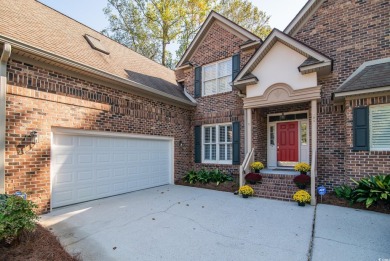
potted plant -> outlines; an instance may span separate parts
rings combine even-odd
[[[294,166],[294,170],[297,171],[298,171],[302,174],[306,174],[311,170],[311,166],[308,164],[304,162],[300,162],[298,163]]]
[[[307,185],[309,185],[311,181],[310,176],[309,176],[305,174],[301,174],[299,175],[295,177],[294,177],[293,181],[297,186],[297,187],[301,189],[305,189]]]
[[[250,173],[246,175],[245,178],[246,181],[253,185],[262,180],[262,176],[260,174],[256,173]]]
[[[243,198],[248,198],[248,197],[253,195],[254,193],[254,192],[253,188],[248,185],[244,185],[239,188],[239,193],[242,194]]]
[[[250,169],[253,169],[255,173],[260,173],[260,170],[264,168],[264,165],[260,162],[259,161],[251,163],[250,167],[252,168]]]
[[[305,203],[309,203],[311,199],[311,197],[309,193],[304,190],[298,190],[293,196],[294,201],[298,202],[298,206],[305,206]]]

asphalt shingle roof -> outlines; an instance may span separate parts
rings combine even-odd
[[[367,66],[355,75],[350,78],[343,83],[336,91],[336,93],[342,92],[362,90],[367,89],[390,86],[390,62],[383,62],[385,63],[380,63]]]
[[[0,11],[1,15],[0,24],[0,35],[14,39],[28,45],[66,58],[120,77],[126,79],[131,80],[182,99],[189,101],[184,93],[182,88],[177,85],[174,71],[159,64],[135,52],[88,27],[58,12],[35,0],[0,0]],[[99,40],[109,54],[106,54],[92,48],[84,37],[87,34]]]

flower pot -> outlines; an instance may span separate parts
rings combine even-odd
[[[250,184],[255,185],[256,183],[256,181],[249,181]]]
[[[300,171],[300,175],[301,174],[307,175],[307,172],[305,171]]]
[[[255,173],[260,173],[260,170],[254,170]]]
[[[305,203],[303,202],[298,202],[298,206],[304,207],[305,205]]]
[[[306,185],[302,184],[297,184],[297,187],[300,189],[306,189]]]
[[[243,194],[242,197],[244,198],[248,198],[250,196],[248,195]]]

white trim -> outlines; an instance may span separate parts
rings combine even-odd
[[[310,152],[310,134],[309,132],[310,128],[310,124],[309,111],[307,110],[300,110],[302,111],[297,111],[282,113],[277,113],[267,114],[267,162],[270,162],[271,157],[270,152],[270,127],[273,126],[275,127],[274,130],[275,131],[274,136],[275,134],[274,139],[276,148],[275,149],[275,153],[277,153],[277,123],[290,122],[298,122],[298,154],[299,156],[298,161],[299,163],[302,159],[301,142],[301,131],[300,124],[303,122],[307,123],[307,144],[304,146],[307,146],[308,154],[309,156]],[[304,119],[287,120],[283,121],[276,121],[270,122],[269,119],[272,116],[288,115],[295,114],[300,114],[302,113],[306,113],[308,118]],[[279,168],[283,166],[278,166],[277,161],[277,156],[274,158],[276,159],[275,166],[270,166],[272,167]],[[308,158],[309,164],[310,162],[310,158]]]
[[[390,104],[381,104],[379,105],[373,105],[369,106],[369,135],[370,151],[390,151],[390,147],[386,148],[373,148],[372,137],[373,131],[372,116],[373,110],[375,110],[378,108],[382,107],[386,107],[390,108]],[[387,123],[390,124],[390,122]]]
[[[71,135],[80,136],[109,137],[114,138],[141,139],[158,140],[169,141],[169,152],[171,165],[170,168],[170,184],[174,184],[174,175],[175,167],[174,169],[175,140],[173,137],[148,135],[127,133],[108,132],[104,131],[97,131],[76,129],[59,127],[52,127],[50,135],[51,139],[50,144],[50,159],[52,160],[53,151],[52,147],[54,135],[55,134]],[[52,195],[53,183],[53,177],[52,164],[50,164],[50,195]],[[50,211],[52,211],[52,203],[50,197]]]
[[[356,95],[367,94],[378,92],[390,91],[390,86],[387,86],[383,87],[373,88],[360,90],[343,92],[338,93],[334,93],[334,97],[337,98],[339,98],[343,97]]]
[[[205,21],[187,49],[180,60],[176,66],[178,68],[180,68],[185,60],[189,59],[191,57],[188,57],[193,48],[200,46],[196,43],[201,40],[207,32],[210,26],[214,20],[220,21],[222,23],[231,28],[235,31],[248,38],[248,39],[255,40],[261,40],[258,37],[246,30],[219,14],[213,11],[211,11],[211,12]]]
[[[284,33],[291,35],[295,34],[311,17],[314,13],[321,5],[324,1],[325,0],[309,0],[305,5],[293,19],[284,30]]]
[[[5,158],[6,126],[6,100],[7,78],[7,63],[9,58],[11,54],[11,45],[8,43],[4,43],[2,53],[0,59],[0,193],[5,193]]]
[[[317,100],[312,100],[311,103],[311,117],[312,127],[311,131],[312,135],[312,150],[311,167],[311,171],[310,175],[311,179],[311,185],[310,189],[311,199],[311,205],[316,205],[316,188],[315,190],[316,185],[315,180],[316,182],[317,168]]]
[[[228,58],[222,59],[202,66],[202,83],[201,81],[202,86],[201,88],[202,92],[202,96],[200,97],[204,97],[218,94],[223,93],[231,92],[232,90],[232,86],[230,81],[228,85],[231,87],[231,90],[220,92],[218,90],[218,80],[221,78],[227,77],[230,76],[232,77],[232,71],[230,71],[230,75],[222,76],[222,77],[218,77],[218,74],[219,64],[224,62],[231,61],[231,66],[233,66],[233,62],[232,57],[230,57]],[[213,80],[216,80],[216,85],[217,91],[216,93],[208,94],[206,96],[205,91],[205,85],[204,87],[205,79],[205,75],[204,71],[206,67],[212,66],[215,65],[216,65],[216,78]]]
[[[87,136],[105,136],[123,138],[131,138],[144,139],[165,140],[169,140],[173,141],[174,139],[173,137],[165,136],[145,135],[145,134],[123,133],[119,132],[101,131],[88,130],[78,129],[59,127],[52,127],[50,130],[56,134],[80,135]]]
[[[240,72],[238,76],[234,79],[234,84],[239,84],[239,80],[250,71],[250,72],[259,64],[262,59],[269,51],[272,47],[276,41],[279,41],[283,44],[297,51],[299,50],[301,53],[307,56],[310,56],[320,61],[322,66],[316,65],[319,68],[325,67],[329,67],[332,61],[327,57],[323,55],[308,47],[294,39],[288,36],[276,29],[274,29],[254,55],[253,55],[249,61]]]
[[[219,160],[219,143],[220,145],[219,138],[219,127],[222,126],[231,126],[232,132],[233,130],[233,126],[232,122],[224,122],[226,123],[208,124],[202,125],[202,138],[201,136],[202,151],[201,156],[202,154],[202,164],[215,164],[228,165],[232,165],[233,159],[233,136],[231,141],[232,147],[232,155],[231,153],[232,160]],[[204,154],[205,148],[205,143],[204,145],[205,137],[205,128],[207,128],[208,127],[216,127],[216,141],[215,146],[216,144],[216,160],[205,160],[205,152]],[[230,144],[228,143],[222,143],[225,144]],[[210,144],[215,144],[213,143],[212,143]]]

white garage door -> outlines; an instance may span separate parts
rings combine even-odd
[[[171,144],[170,140],[165,140],[92,136],[64,134],[54,133],[52,143],[51,167],[52,189],[52,207],[57,207],[110,196],[162,185],[170,184],[172,169]]]

